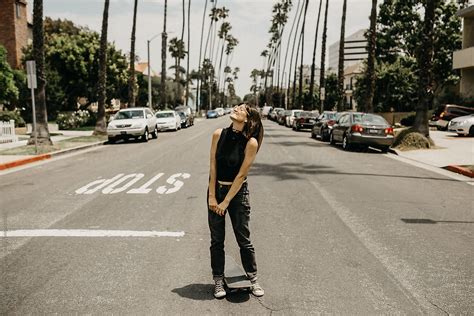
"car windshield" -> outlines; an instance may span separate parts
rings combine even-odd
[[[157,118],[167,118],[172,117],[175,115],[171,112],[158,112],[156,115]]]
[[[144,118],[143,111],[141,110],[129,110],[125,111],[119,111],[116,115],[115,119],[131,119]]]
[[[179,112],[179,116],[184,119],[185,118],[186,118],[185,114],[181,112]]]
[[[370,124],[379,125],[388,125],[388,124],[383,117],[377,115],[371,114],[354,114],[353,116],[355,124],[356,123]]]
[[[294,115],[297,115],[295,116],[302,118],[314,117],[318,116],[314,113],[310,112],[300,112]]]
[[[338,113],[325,113],[326,118],[329,120],[336,120],[338,115],[336,114]]]

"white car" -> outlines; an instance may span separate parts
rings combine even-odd
[[[217,107],[219,108],[215,108],[215,111],[219,114],[217,115],[221,116],[225,115],[225,110],[221,107]]]
[[[147,142],[150,134],[151,134],[154,139],[158,138],[158,132],[156,119],[151,110],[145,107],[137,107],[135,108],[131,108],[123,109],[116,113],[115,115],[109,123],[107,129],[109,143],[113,143],[118,139],[141,138],[142,141]]]
[[[302,112],[302,110],[290,110],[290,114],[286,117],[286,125],[287,127],[291,127],[293,126],[293,122],[295,118],[295,114],[299,112]]]
[[[467,135],[474,136],[474,114],[470,114],[470,115],[458,117],[451,120],[448,124],[448,131],[455,132],[459,135]]]
[[[181,118],[177,112],[173,110],[168,110],[164,111],[158,111],[155,115],[157,119],[158,130],[162,131],[167,130],[172,130],[176,131],[180,129],[181,127]]]

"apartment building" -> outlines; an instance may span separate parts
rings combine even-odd
[[[456,14],[463,19],[463,43],[462,50],[455,51],[453,57],[453,68],[461,71],[460,93],[465,97],[474,97],[474,5],[472,5],[460,11]]]

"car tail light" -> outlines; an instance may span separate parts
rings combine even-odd
[[[391,128],[386,128],[385,130],[385,134],[389,135],[393,135],[394,133],[393,132],[393,128],[389,127]]]
[[[362,133],[364,131],[363,127],[357,124],[356,125],[352,125],[351,127],[351,131],[353,132],[357,132]]]
[[[329,120],[327,123],[328,126],[332,126],[337,122],[334,120]]]
[[[302,123],[304,123],[305,119],[304,118],[300,118],[299,122]]]

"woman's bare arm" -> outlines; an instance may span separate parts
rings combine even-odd
[[[223,129],[218,129],[213,133],[212,138],[212,140],[210,152],[210,167],[209,176],[210,174],[209,181],[209,194],[208,199],[212,197],[213,198],[215,199],[216,183],[216,156],[217,144],[219,140],[222,130]],[[211,209],[214,210],[215,205],[210,205]]]

